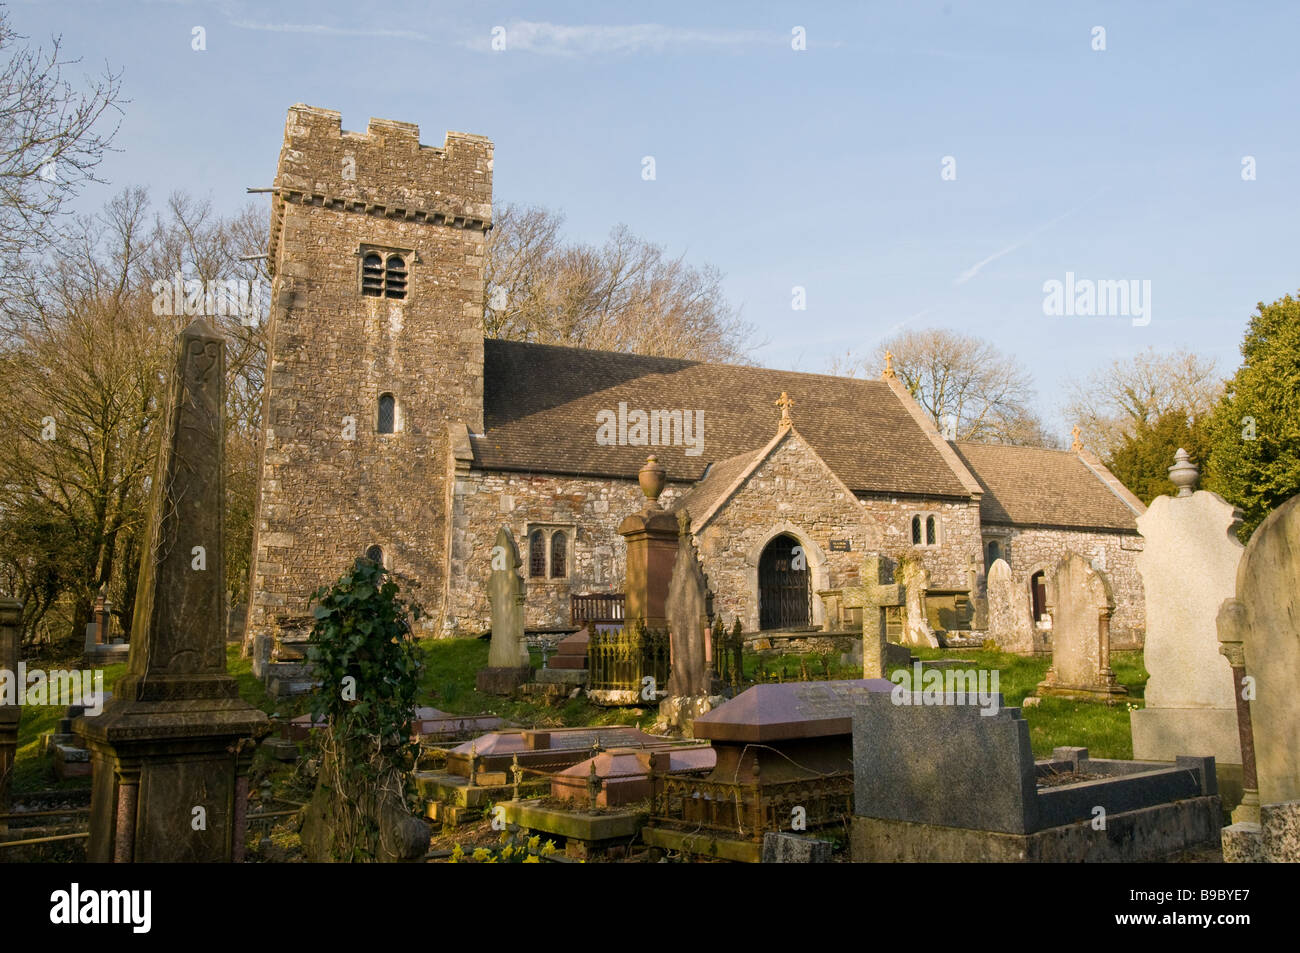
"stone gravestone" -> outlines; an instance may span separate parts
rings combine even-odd
[[[885,607],[905,605],[903,587],[897,584],[881,584],[881,560],[878,554],[864,555],[862,575],[863,585],[855,587],[845,587],[842,591],[842,605],[846,608],[862,608],[862,645],[863,679],[886,678],[888,645]]]
[[[1076,553],[1067,553],[1057,564],[1047,583],[1047,600],[1052,619],[1053,642],[1052,665],[1045,679],[1038,687],[1039,694],[1079,698],[1115,698],[1127,694],[1127,690],[1119,684],[1110,666],[1109,622],[1115,603],[1111,588],[1103,574],[1093,568],[1087,559]]]
[[[678,548],[670,579],[665,607],[670,639],[670,673],[666,696],[660,703],[660,725],[667,730],[689,734],[694,719],[709,711],[723,700],[720,696],[710,696],[711,674],[706,654],[708,585],[690,531],[690,516],[684,509],[676,513],[678,528]]]
[[[1021,654],[1029,654],[1036,651],[1035,632],[1030,616],[1030,607],[1024,592],[1014,583],[1011,570],[1007,562],[1000,558],[994,561],[987,574],[988,634],[998,645],[1002,651]]]
[[[705,654],[705,633],[707,625],[707,603],[708,585],[690,533],[690,516],[684,509],[677,512],[679,537],[677,553],[671,576],[665,609],[670,633],[670,676],[667,690],[670,696],[695,696],[708,694],[710,677]]]
[[[1224,859],[1240,859],[1229,855],[1229,833],[1245,828],[1263,831],[1256,859],[1300,862],[1300,719],[1300,555],[1300,496],[1295,496],[1272,512],[1257,529],[1246,547],[1237,572],[1235,598],[1224,602],[1218,617],[1219,637],[1226,649],[1237,642],[1244,657],[1244,670],[1253,682],[1243,685],[1238,697],[1246,696],[1245,714],[1253,749],[1253,760],[1261,819],[1260,825],[1240,823],[1224,830]]]
[[[929,587],[929,575],[923,564],[914,560],[908,560],[900,567],[897,576],[904,589],[905,609],[905,617],[903,638],[906,645],[934,648],[940,648],[938,639],[929,625],[926,608],[926,593]]]
[[[11,774],[16,756],[17,735],[21,712],[17,699],[24,686],[17,684],[19,655],[21,604],[16,599],[0,597],[0,677],[12,688],[13,698],[9,699],[6,691],[0,690],[0,814],[8,812],[10,804],[9,795]],[[7,830],[7,822],[0,817],[0,831]]]
[[[516,545],[508,529],[503,525],[497,534],[491,553],[491,572],[488,585],[492,630],[489,653],[488,668],[478,671],[476,681],[478,691],[502,695],[509,694],[530,677],[531,667],[524,631],[525,591],[519,569],[521,561]]]
[[[1159,496],[1136,522],[1145,544],[1136,558],[1145,594],[1146,633],[1143,659],[1150,676],[1145,691],[1145,709],[1131,712],[1134,759],[1172,762],[1178,754],[1214,755],[1226,807],[1235,806],[1241,785],[1241,752],[1231,666],[1220,650],[1215,619],[1221,603],[1235,594],[1238,567],[1244,548],[1235,536],[1240,514],[1219,495],[1206,491],[1192,492],[1197,470],[1181,448],[1170,476],[1181,487],[1177,497]]]
[[[225,670],[224,443],[225,341],[199,318],[180,334],[178,357],[170,382],[138,584],[128,666],[103,714],[78,718],[74,727],[92,749],[93,777],[88,859],[94,862],[225,862],[242,860],[249,770],[256,736],[266,731],[267,716],[240,698],[236,681]]]

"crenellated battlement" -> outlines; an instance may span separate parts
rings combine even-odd
[[[420,144],[418,124],[371,117],[365,133],[343,130],[339,111],[297,104],[289,108],[274,186],[270,251],[274,271],[285,204],[302,204],[419,223],[485,231],[491,228],[493,145],[488,137],[449,131],[441,148]]]

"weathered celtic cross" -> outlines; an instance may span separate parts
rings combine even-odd
[[[860,586],[843,588],[841,597],[844,608],[862,608],[863,678],[884,678],[887,634],[886,608],[905,605],[904,588],[899,584],[881,584],[881,561],[879,555],[871,554],[864,557],[861,577],[864,583]]]

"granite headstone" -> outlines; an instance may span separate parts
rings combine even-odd
[[[1221,603],[1235,594],[1237,571],[1244,548],[1235,535],[1241,514],[1217,494],[1205,491],[1192,492],[1189,485],[1176,497],[1158,496],[1136,523],[1145,543],[1136,560],[1145,591],[1146,623],[1144,662],[1150,676],[1145,689],[1145,708],[1131,712],[1134,758],[1141,760],[1172,761],[1179,754],[1213,755],[1220,771],[1242,763],[1231,666],[1220,650],[1215,620]],[[1195,469],[1181,449],[1175,467],[1182,463],[1181,479],[1194,478]]]

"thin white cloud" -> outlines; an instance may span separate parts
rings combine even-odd
[[[257,31],[287,33],[296,33],[335,36],[397,38],[424,41],[431,39],[428,35],[414,31],[401,30],[351,28],[337,27],[321,24],[279,24],[238,20],[230,24],[237,28]]]
[[[917,319],[931,313],[933,309],[926,308],[909,316],[891,327],[885,334],[886,337],[891,336],[899,332],[904,326]]]
[[[546,22],[516,21],[502,26],[506,51],[523,51],[547,55],[630,54],[644,52],[660,52],[702,48],[733,49],[755,46],[777,46],[789,43],[790,35],[750,30],[700,29],[674,27],[657,24],[603,25],[565,25]],[[465,45],[474,50],[493,51],[493,33],[486,29],[482,35],[465,41]]]
[[[1091,196],[1083,203],[1059,215],[1034,229],[1018,240],[962,271],[954,283],[960,285],[975,277],[984,266],[1018,249],[1042,232],[1088,206],[1094,200],[1107,190],[1103,188]]]
[[[1021,247],[1027,239],[1022,239],[987,257],[961,272],[955,284],[962,284],[974,277],[986,265]]]

